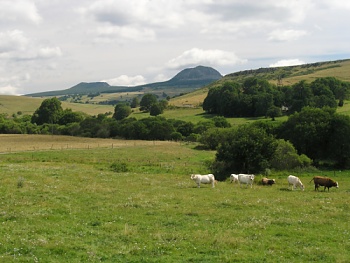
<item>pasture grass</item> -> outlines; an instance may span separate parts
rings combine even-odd
[[[330,176],[339,181],[340,188],[324,192],[315,192],[310,181],[316,170],[296,172],[306,187],[305,191],[290,190],[286,182],[287,172],[272,173],[269,178],[275,178],[277,183],[271,187],[264,187],[256,183],[252,189],[225,182],[218,182],[214,190],[206,184],[199,189],[189,177],[191,173],[207,173],[206,162],[214,158],[215,152],[196,150],[192,144],[154,142],[150,144],[125,143],[113,148],[98,146],[87,148],[69,148],[26,151],[23,147],[27,144],[23,141],[22,151],[0,154],[0,161],[0,261],[5,262],[348,262],[350,255],[350,232],[348,220],[350,215],[350,175],[348,171],[325,171],[317,173]],[[116,172],[113,168],[114,163],[125,163],[127,172]],[[42,138],[50,146],[53,135]],[[32,147],[29,139],[28,150]],[[257,182],[262,175],[257,175]]]
[[[21,96],[0,95],[0,114],[6,114],[10,116],[16,115],[20,112],[23,115],[32,115],[40,106],[43,100],[48,98],[41,98]],[[61,105],[63,109],[71,109],[75,112],[83,112],[90,115],[94,116],[99,114],[112,113],[114,112],[114,105],[105,105],[91,104],[79,103],[67,102],[63,101]]]

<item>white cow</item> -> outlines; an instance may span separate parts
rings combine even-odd
[[[304,191],[304,186],[299,178],[295,176],[291,175],[289,175],[287,179],[288,181],[288,188],[291,184],[292,185],[292,189],[291,190],[298,188],[296,187],[300,187],[300,189]]]
[[[238,174],[231,174],[230,177],[230,183],[235,182],[233,183],[238,182]]]
[[[252,189],[252,185],[254,181],[254,176],[255,178],[254,174],[238,174],[238,181],[240,185],[241,188],[241,184],[246,184],[247,188],[249,183],[250,184]]]
[[[215,178],[213,174],[202,175],[198,174],[192,174],[191,177],[191,179],[195,181],[197,185],[198,188],[200,188],[200,184],[211,184],[213,189],[215,186]]]

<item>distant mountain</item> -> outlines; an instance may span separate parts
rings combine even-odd
[[[172,96],[185,92],[189,92],[207,85],[223,77],[218,71],[210,67],[198,66],[197,67],[184,69],[171,79],[164,82],[159,82],[131,87],[123,86],[112,86],[105,82],[94,82],[90,83],[82,82],[68,89],[63,90],[42,92],[38,93],[27,94],[24,96],[36,97],[57,96],[72,95],[77,94],[82,95],[98,93],[117,93],[126,92],[147,91],[148,93],[167,92],[171,91]]]
[[[196,66],[198,67],[185,69],[183,70],[175,76],[169,81],[176,82],[201,81],[200,80],[208,81],[209,80],[214,81],[220,79],[222,76],[218,71],[210,67],[198,66]]]

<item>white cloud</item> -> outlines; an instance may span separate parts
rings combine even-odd
[[[326,8],[339,9],[343,10],[346,9],[350,9],[350,2],[346,0],[335,0],[329,1],[325,0],[323,1],[326,6],[328,7]]]
[[[132,76],[122,75],[118,77],[112,79],[102,80],[102,82],[106,82],[111,85],[114,86],[136,86],[146,84],[146,81],[144,77],[140,75]]]
[[[56,57],[58,57],[62,56],[62,52],[60,48],[58,47],[44,47],[39,49],[37,54],[37,58],[48,59]]]
[[[9,85],[5,86],[0,86],[0,94],[5,95],[22,95],[19,93],[19,89],[13,86]]]
[[[21,84],[30,81],[31,77],[29,73],[25,73],[21,75],[16,75],[9,77],[0,77],[0,94],[15,95],[20,95],[20,92],[19,92]]]
[[[158,74],[154,79],[154,82],[161,82],[169,80],[170,78],[166,76],[167,75],[160,73],[162,74]]]
[[[271,64],[270,63],[269,67],[277,67],[292,66],[305,64],[305,62],[298,59],[290,59],[286,60],[282,60],[275,62],[277,63]]]
[[[9,60],[13,59],[24,60],[47,59],[58,57],[62,56],[62,50],[58,47],[44,47],[38,48],[36,43],[27,38],[22,31],[18,30],[11,30],[13,31],[0,32],[0,57]]]
[[[206,50],[195,48],[184,52],[179,56],[175,58],[170,60],[167,64],[168,68],[178,69],[191,66],[203,65],[206,66],[225,66],[245,63],[247,60],[237,57],[235,53],[221,50]]]
[[[279,29],[271,32],[268,39],[271,41],[289,41],[296,40],[303,36],[307,35],[307,31],[303,30],[292,30],[294,29],[284,30]]]
[[[23,22],[25,23],[29,21],[35,24],[38,24],[42,19],[38,12],[36,5],[32,2],[31,1],[19,0],[1,0],[0,3],[0,22],[10,23]]]
[[[18,30],[10,30],[12,31],[0,32],[0,54],[3,54],[18,51],[24,50],[27,46],[29,42],[29,41],[24,35],[22,31]]]
[[[154,31],[143,28],[131,27],[116,26],[112,25],[108,25],[106,26],[97,28],[96,33],[98,34],[95,38],[95,42],[100,43],[118,42],[122,42],[122,40],[145,41],[150,41],[155,39],[155,36]]]

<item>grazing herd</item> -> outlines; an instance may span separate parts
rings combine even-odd
[[[249,184],[252,189],[255,177],[254,174],[230,174],[230,183],[238,183],[242,188],[242,184],[245,184],[247,188]],[[338,188],[339,187],[338,183],[330,178],[326,177],[318,176],[314,176],[310,182],[310,184],[313,180],[315,187],[315,191],[319,191],[319,186],[324,186],[324,192],[328,188],[334,187]],[[197,174],[191,174],[191,178],[196,184],[199,189],[201,184],[211,184],[212,188],[214,188],[216,183],[215,176],[212,174],[203,175]],[[305,187],[299,178],[290,174],[287,178],[288,189],[290,185],[292,190],[299,188],[304,192]],[[265,177],[261,179],[261,185],[266,186],[264,185],[271,186],[276,183],[276,179],[270,179]]]

